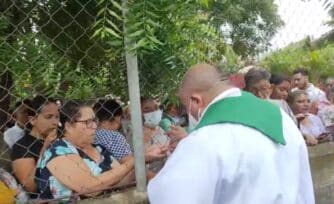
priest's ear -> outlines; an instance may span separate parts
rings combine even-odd
[[[204,107],[205,103],[204,105],[204,99],[202,95],[194,93],[195,94],[192,94],[190,98],[192,104],[192,108],[193,107],[196,109]]]

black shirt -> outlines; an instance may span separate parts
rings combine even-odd
[[[24,136],[13,145],[11,157],[12,161],[23,158],[32,158],[37,162],[39,158],[40,152],[43,146],[44,141],[35,137],[31,136],[30,133],[26,132]]]

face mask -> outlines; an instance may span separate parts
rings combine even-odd
[[[162,116],[162,111],[160,110],[158,110],[156,111],[144,114],[144,122],[145,120],[144,124],[151,127],[155,127],[158,126],[161,120]]]
[[[189,123],[188,128],[190,132],[194,130],[198,124],[200,122],[198,121],[189,113],[188,116]]]
[[[190,132],[195,129],[199,122],[200,114],[200,108],[198,111],[198,120],[193,117],[191,113],[191,111],[192,101],[190,101],[189,111],[188,116],[189,123],[188,128]]]
[[[180,123],[180,118],[178,117],[171,117],[174,124],[175,125],[179,125]]]

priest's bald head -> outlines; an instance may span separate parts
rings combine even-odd
[[[190,68],[186,73],[181,83],[179,91],[179,96],[188,113],[190,113],[197,121],[203,111],[210,103],[213,99],[225,90],[233,86],[228,82],[227,75],[220,70],[213,66],[208,64],[197,64]]]

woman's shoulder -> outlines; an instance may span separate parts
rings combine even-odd
[[[37,142],[41,142],[40,140],[30,135],[30,132],[26,132],[28,131],[24,132],[24,135],[17,141],[16,142],[14,145],[16,144],[17,145],[25,146],[29,146]]]
[[[40,159],[37,166],[39,167],[37,168],[45,168],[47,163],[53,159],[54,158],[59,156],[63,156],[71,154],[78,154],[78,150],[72,145],[68,142],[62,139],[57,139],[48,147],[40,158]]]
[[[78,150],[74,147],[75,146],[66,140],[64,139],[57,139],[52,143],[48,149],[50,151],[56,154],[57,155],[75,154],[78,154]]]
[[[11,157],[12,160],[15,160],[23,158],[32,158],[36,160],[37,162],[39,155],[41,148],[42,150],[43,145],[43,141],[32,136],[28,133],[27,133],[15,143],[12,148]]]

